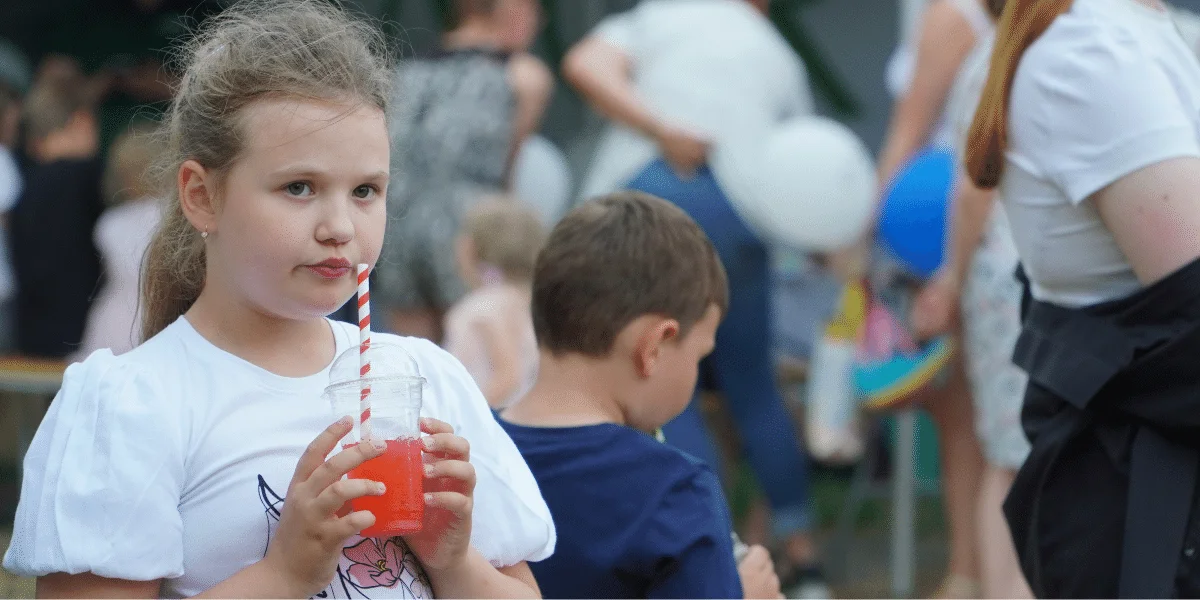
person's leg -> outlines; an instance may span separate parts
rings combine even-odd
[[[989,464],[985,471],[978,507],[978,551],[980,556],[982,593],[982,598],[1022,599],[1034,597],[1021,571],[1010,531],[1002,511],[1002,506],[1017,472],[1001,466]]]
[[[937,428],[940,444],[939,448],[943,497],[950,530],[950,555],[947,568],[949,576],[940,591],[947,597],[962,597],[972,590],[966,589],[977,583],[979,578],[979,567],[976,549],[976,508],[984,465],[981,448],[977,438],[969,388],[959,351],[951,362],[949,377],[944,387],[929,392],[925,406]]]

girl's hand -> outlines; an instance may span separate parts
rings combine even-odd
[[[368,511],[349,512],[342,509],[347,502],[355,498],[384,494],[383,483],[361,479],[343,479],[343,475],[364,462],[381,454],[386,446],[363,443],[324,460],[353,426],[352,418],[346,417],[331,425],[310,444],[301,457],[289,486],[277,530],[260,565],[266,568],[287,589],[279,591],[290,597],[309,597],[319,592],[332,581],[346,540],[374,523],[375,517]]]
[[[959,311],[960,292],[956,278],[947,270],[941,270],[921,290],[913,304],[911,318],[914,334],[922,340],[932,338],[950,332],[956,324]]]
[[[425,497],[426,507],[423,526],[420,532],[404,536],[405,541],[427,571],[445,571],[460,567],[467,561],[470,544],[474,487],[476,483],[475,469],[469,462],[469,442],[464,438],[453,434],[453,427],[437,419],[422,418],[420,430],[430,435],[423,439],[425,455]]]

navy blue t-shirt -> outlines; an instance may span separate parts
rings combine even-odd
[[[530,565],[545,598],[740,598],[743,594],[733,555],[731,519],[716,475],[699,461],[636,430],[613,424],[558,428],[527,427],[500,420],[530,468],[551,511],[557,531],[556,549],[552,557]]]

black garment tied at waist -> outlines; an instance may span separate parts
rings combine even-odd
[[[1014,362],[1030,375],[1021,421],[1033,447],[1020,471],[1004,506],[1025,576],[1038,597],[1112,597],[1163,598],[1200,592],[1200,586],[1180,581],[1180,557],[1193,508],[1200,454],[1200,258],[1162,280],[1127,298],[1080,309],[1070,309],[1031,299],[1023,271],[1017,274],[1027,288],[1022,310],[1024,326],[1014,351]]]

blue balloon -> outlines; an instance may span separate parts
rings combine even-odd
[[[912,159],[894,178],[885,196],[880,215],[878,234],[886,249],[916,275],[923,278],[929,278],[942,264],[949,203],[951,197],[955,167],[955,158],[951,150],[927,149]]]

